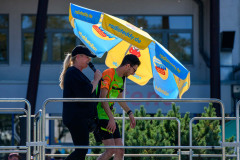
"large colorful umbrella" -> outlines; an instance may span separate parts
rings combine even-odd
[[[126,21],[102,12],[96,11],[72,4],[70,4],[69,11],[69,20],[73,28],[75,35],[99,58],[107,53],[106,62],[107,67],[115,68],[119,66],[123,58],[127,54],[133,54],[139,57],[141,64],[134,76],[127,77],[131,80],[140,85],[145,85],[152,77],[154,78],[153,83],[155,92],[162,98],[174,98],[181,97],[187,91],[190,86],[190,73],[172,54],[159,43],[152,38],[149,34]]]

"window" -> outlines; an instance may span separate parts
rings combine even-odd
[[[133,24],[138,27],[142,27],[142,29],[151,35],[154,39],[160,43],[165,47],[180,61],[185,64],[192,64],[193,58],[192,46],[193,42],[192,33],[192,16],[144,16],[146,15],[140,16],[134,16],[120,15],[116,17],[118,17],[127,21],[132,24]],[[106,55],[99,59],[93,59],[94,64],[95,63],[104,63]]]
[[[179,60],[186,63],[189,62],[191,62],[192,58],[191,49],[191,35],[187,33],[169,33],[169,44],[168,48],[171,53]]]
[[[52,64],[53,63],[60,63],[64,60],[65,56],[64,54],[67,52],[71,52],[71,51],[76,45],[77,38],[74,34],[67,15],[48,15],[47,24],[47,26],[45,30],[44,45],[42,61],[44,63]],[[23,15],[22,18],[22,46],[23,52],[22,50],[23,56],[23,63],[29,63],[31,59],[33,42],[34,38],[34,33],[36,21],[36,16],[34,15]]]
[[[8,34],[9,24],[9,20],[8,15],[4,15],[0,14],[0,64],[8,63]]]
[[[192,63],[192,58],[193,60],[192,53],[192,17],[190,16],[169,16],[169,32],[167,33],[168,35],[168,45],[167,47],[170,52],[180,61],[183,63],[193,64]]]

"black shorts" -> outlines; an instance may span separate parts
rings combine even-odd
[[[121,138],[118,125],[117,124],[116,122],[116,128],[114,133],[113,134],[108,132],[106,129],[106,128],[108,124],[109,120],[104,119],[100,119],[99,122],[98,132],[101,139],[102,140],[110,139],[114,139]]]

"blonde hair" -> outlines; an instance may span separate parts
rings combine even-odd
[[[63,63],[63,68],[59,79],[60,83],[59,85],[61,89],[64,89],[64,77],[67,70],[71,65],[72,67],[74,60],[75,62],[76,56],[72,57],[71,53],[67,53]]]

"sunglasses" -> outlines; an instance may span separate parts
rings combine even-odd
[[[135,74],[136,70],[132,65],[131,67],[133,68]]]

